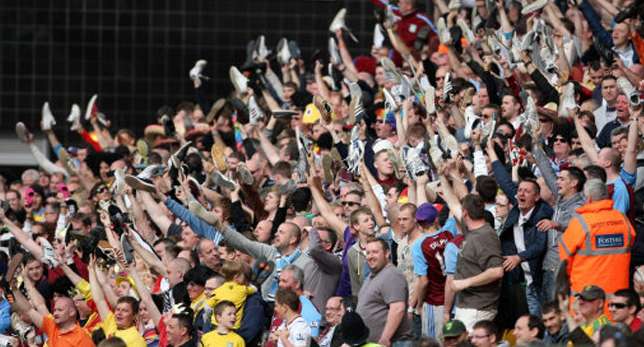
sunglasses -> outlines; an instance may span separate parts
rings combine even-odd
[[[346,201],[341,202],[342,206],[348,207],[353,206],[360,205],[360,203],[358,202]]]
[[[624,308],[628,307],[627,304],[623,303],[611,303],[607,306],[609,306],[609,308],[618,309],[624,309]]]
[[[564,138],[558,137],[554,139],[554,142],[566,143],[566,140]]]

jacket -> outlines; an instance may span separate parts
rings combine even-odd
[[[517,202],[515,197],[517,192],[517,184],[512,181],[509,174],[501,162],[497,160],[492,163],[493,171],[499,185],[514,206],[510,211],[501,229],[500,239],[503,256],[514,255],[519,255],[522,261],[527,261],[535,286],[539,288],[542,282],[542,274],[543,262],[547,248],[547,234],[538,230],[536,226],[539,221],[545,219],[551,219],[553,214],[553,210],[548,204],[541,200],[537,202],[530,217],[523,225],[524,238],[526,250],[519,253],[515,244],[513,229],[515,224],[519,222],[520,211],[517,206]],[[517,266],[514,270],[505,275],[510,277],[511,281],[523,281],[524,275],[521,266]]]
[[[630,250],[635,236],[635,232],[627,217],[613,208],[613,201],[607,199],[589,203],[577,209],[560,241],[560,259],[568,262],[567,272],[571,283],[571,289],[575,292],[580,292],[587,284],[594,284],[604,289],[606,293],[613,293],[619,289],[629,287]]]

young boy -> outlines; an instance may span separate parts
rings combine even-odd
[[[216,329],[203,335],[201,339],[201,342],[204,347],[245,347],[245,343],[243,339],[233,331],[236,318],[236,309],[234,304],[229,301],[221,301],[214,307],[214,314],[216,321]]]
[[[276,331],[272,334],[270,338],[277,341],[277,347],[309,347],[311,340],[311,331],[307,322],[300,316],[299,311],[300,301],[298,295],[292,291],[283,289],[279,289],[276,294],[275,299],[275,312],[283,321]]]
[[[226,282],[213,291],[213,295],[208,301],[209,307],[215,307],[220,301],[230,301],[236,306],[236,317],[234,329],[239,329],[243,315],[243,308],[247,297],[258,290],[254,287],[247,284],[250,277],[251,270],[247,263],[239,262],[235,262],[225,261],[221,269],[221,273],[224,277]]]

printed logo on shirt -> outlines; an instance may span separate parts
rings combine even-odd
[[[595,247],[599,249],[602,248],[609,248],[624,247],[624,234],[606,234],[604,235],[597,235],[595,238]]]
[[[417,30],[417,25],[413,24],[412,23],[409,27],[409,32],[411,33],[415,33]]]

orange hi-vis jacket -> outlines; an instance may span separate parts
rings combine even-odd
[[[577,209],[559,242],[560,258],[568,261],[567,272],[570,278],[571,288],[574,293],[578,293],[587,285],[594,284],[604,289],[606,293],[613,293],[619,289],[628,288],[629,282],[630,251],[635,234],[634,230],[626,216],[614,209],[612,200],[601,200],[583,205]]]

